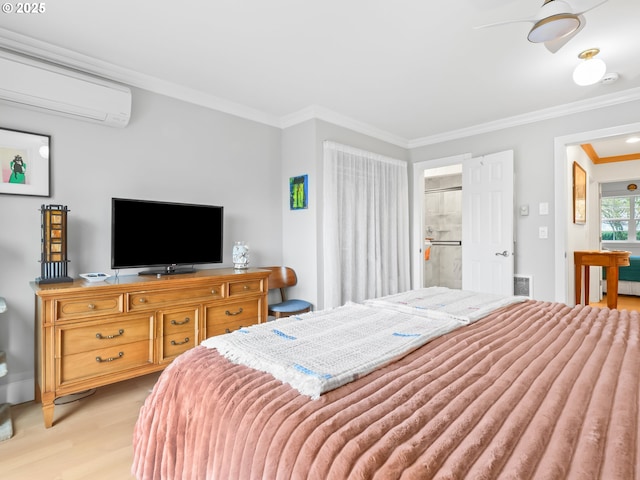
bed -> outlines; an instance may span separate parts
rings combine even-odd
[[[316,400],[270,374],[227,359],[220,350],[201,345],[181,355],[163,372],[140,411],[133,435],[134,457],[132,472],[139,480],[164,479],[459,479],[640,479],[640,447],[638,415],[640,395],[640,320],[639,313],[521,299],[472,316],[452,317],[463,323],[442,333],[345,384],[322,393]],[[390,307],[382,301],[366,307],[395,316],[402,312],[412,316],[412,305],[399,301]],[[431,321],[446,323],[452,316],[427,314]]]
[[[618,294],[627,295],[640,296],[640,256],[632,256],[629,257],[630,262],[629,266],[619,268]],[[603,269],[603,278],[602,285],[603,291],[605,294],[607,290],[606,273],[606,269]]]

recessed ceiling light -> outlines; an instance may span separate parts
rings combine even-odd
[[[636,136],[635,136],[628,138],[625,142],[630,144],[640,142],[640,137]]]

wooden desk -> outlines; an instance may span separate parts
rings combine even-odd
[[[585,304],[589,305],[589,266],[600,266],[607,269],[607,306],[612,309],[617,308],[619,271],[617,267],[630,265],[630,252],[626,251],[601,251],[593,250],[591,251],[574,251],[575,275],[575,291],[576,305],[581,304],[582,276],[582,266],[586,267],[584,275],[585,291]]]

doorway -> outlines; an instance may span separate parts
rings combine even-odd
[[[569,147],[615,136],[631,134],[640,132],[640,123],[632,124],[585,132],[555,138],[554,145],[554,178],[555,220],[554,224],[555,234],[554,254],[555,268],[555,301],[572,305],[575,299],[573,294],[574,290],[573,280],[574,276],[573,255],[574,249],[570,243],[568,231],[572,215],[571,167],[568,152]],[[620,181],[628,179],[628,173],[621,173],[616,177],[608,178],[607,181]]]
[[[422,288],[425,284],[425,265],[424,260],[425,252],[424,247],[426,227],[424,209],[425,172],[431,171],[433,172],[440,168],[462,168],[463,161],[473,158],[470,153],[419,162],[413,165],[413,205],[411,251],[412,277],[412,289]]]
[[[490,293],[512,295],[514,266],[513,247],[513,151],[509,150],[473,158],[470,154],[466,154],[418,163],[414,164],[412,255],[412,288],[421,288],[424,284],[424,239],[430,236],[426,229],[425,218],[423,212],[425,170],[452,165],[462,165],[462,214],[461,239],[461,251],[462,289]]]
[[[462,164],[457,164],[424,171],[424,198],[423,209],[425,238],[424,243],[423,287],[439,286],[458,289],[462,288]]]

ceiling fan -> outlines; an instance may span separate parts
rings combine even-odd
[[[528,40],[533,43],[544,43],[546,48],[553,53],[556,52],[580,31],[585,27],[586,20],[583,14],[603,4],[609,0],[545,0],[537,14],[532,17],[483,25],[475,28],[482,28],[521,22],[531,22],[533,25],[527,36]]]

